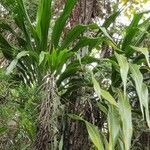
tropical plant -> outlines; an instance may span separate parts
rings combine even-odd
[[[136,119],[142,116],[146,124],[145,128],[150,127],[149,110],[149,98],[148,93],[149,87],[146,81],[149,74],[149,46],[144,43],[149,38],[150,26],[149,18],[140,23],[143,13],[135,15],[131,23],[126,29],[120,40],[116,41],[111,34],[111,24],[114,23],[120,12],[119,10],[106,19],[102,26],[95,24],[83,25],[79,24],[70,29],[67,33],[63,33],[64,27],[66,26],[77,0],[66,0],[64,8],[59,17],[53,20],[52,17],[53,0],[39,0],[38,9],[36,19],[30,15],[24,4],[24,0],[2,0],[0,3],[9,14],[13,21],[13,26],[3,20],[0,24],[0,48],[3,54],[10,62],[5,73],[14,77],[13,80],[17,80],[21,81],[21,87],[12,92],[13,96],[19,95],[19,107],[17,108],[17,116],[19,113],[19,119],[14,120],[19,122],[19,126],[21,130],[21,135],[26,135],[25,141],[28,143],[26,148],[39,150],[71,149],[67,145],[65,140],[69,134],[77,134],[77,137],[67,139],[72,145],[80,140],[76,140],[82,130],[81,126],[86,126],[89,136],[96,148],[101,150],[106,149],[110,149],[127,150],[135,147],[137,133],[134,129],[132,122],[136,123]],[[104,54],[100,58],[96,58],[92,54],[95,49]],[[83,148],[87,144],[88,149],[93,149],[89,141],[83,145],[82,140],[79,146],[84,145],[76,148]],[[82,121],[81,125],[71,123],[68,117]],[[5,32],[9,32],[16,42],[12,41],[5,37]],[[87,31],[91,31],[95,34],[87,36]],[[30,94],[25,99],[26,93]],[[98,65],[92,66],[93,62]],[[80,129],[77,133],[78,125]],[[2,132],[6,129],[2,128]],[[33,110],[33,113],[28,113]],[[14,110],[12,114],[16,113]]]
[[[46,0],[40,0],[36,20],[32,22],[30,18],[22,0],[2,0],[1,4],[11,15],[18,30],[17,32],[8,24],[1,21],[0,28],[2,32],[8,31],[16,38],[16,44],[12,43],[5,38],[1,32],[0,36],[0,47],[5,57],[6,58],[11,61],[6,73],[9,74],[15,69],[15,73],[18,74],[19,72],[20,79],[25,83],[30,86],[36,85],[40,91],[44,91],[43,99],[40,106],[39,111],[38,128],[37,135],[35,143],[36,149],[48,149],[50,144],[50,149],[56,149],[59,140],[58,133],[59,126],[58,125],[58,118],[61,113],[61,103],[59,97],[57,93],[57,89],[58,89],[65,93],[77,83],[69,80],[79,73],[83,71],[78,60],[76,56],[76,52],[82,48],[88,46],[90,50],[104,40],[104,38],[96,37],[94,38],[83,36],[83,33],[89,29],[99,28],[95,25],[78,25],[73,28],[69,31],[65,37],[62,36],[63,29],[70,15],[73,8],[77,1],[75,0],[71,1],[67,0],[63,11],[56,21],[54,27],[50,28],[51,12],[51,8],[52,0],[44,1]],[[81,58],[82,63],[85,64],[92,63],[98,60],[87,55]],[[71,57],[74,60],[69,61]],[[50,35],[49,29],[52,30]],[[65,68],[65,71],[62,69]]]
[[[106,133],[100,129],[95,125],[93,125],[85,120],[81,117],[75,115],[69,114],[71,118],[85,122],[89,135],[92,141],[96,148],[100,150],[105,149],[111,150],[116,149],[121,150],[119,149],[125,150],[134,149],[135,144],[134,141],[133,136],[136,132],[133,127],[133,124],[135,117],[141,116],[146,123],[148,128],[150,128],[149,103],[149,95],[148,91],[149,85],[144,80],[146,74],[149,74],[149,55],[148,48],[143,48],[144,44],[144,40],[147,40],[149,32],[150,26],[149,18],[142,23],[140,23],[143,13],[139,14],[135,14],[133,19],[130,25],[126,29],[125,34],[122,38],[118,43],[113,42],[114,44],[112,47],[113,53],[112,51],[111,57],[105,58],[101,58],[101,61],[108,62],[111,64],[111,73],[108,78],[111,84],[104,86],[102,80],[107,78],[106,77],[102,78],[99,85],[92,72],[91,76],[95,92],[98,97],[96,104],[106,117],[103,128],[107,123],[107,128]],[[93,70],[95,74],[99,72],[99,65],[97,66],[97,70],[95,73],[95,67]],[[108,33],[103,32],[108,38]],[[107,141],[107,136],[109,137]],[[134,116],[134,118],[131,117]]]

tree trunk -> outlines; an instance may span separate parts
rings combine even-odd
[[[34,148],[36,150],[56,150],[58,146],[58,142],[59,138],[58,139],[59,133],[59,129],[58,118],[60,111],[60,102],[59,98],[56,93],[56,89],[54,76],[52,74],[48,73],[43,79],[44,83],[43,93],[44,93],[42,101],[40,108],[40,113],[38,121],[38,126],[36,138]]]

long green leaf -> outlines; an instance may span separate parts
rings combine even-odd
[[[47,50],[48,34],[49,27],[51,15],[51,6],[52,0],[40,0],[38,11],[37,16],[37,21],[36,30],[38,34],[40,40],[40,44],[41,52],[43,49],[43,51]]]
[[[75,52],[79,50],[81,48],[86,47],[84,46],[89,46],[89,48],[90,50],[95,47],[101,43],[102,43],[103,39],[104,38],[99,37],[93,38],[85,37],[81,37],[75,46],[72,50],[72,51],[76,51]]]
[[[12,72],[16,66],[18,62],[18,59],[14,59],[7,68],[6,73],[7,75],[11,73],[12,73]]]
[[[2,50],[3,54],[7,59],[12,60],[13,58],[13,48],[7,40],[0,34],[0,50]]]
[[[101,99],[101,96],[111,104],[115,106],[117,106],[117,104],[115,100],[108,91],[101,89],[99,84],[96,79],[95,79],[93,75],[92,76],[92,80],[94,87],[94,89],[99,98]]]
[[[27,51],[23,51],[19,53],[18,54],[16,57],[10,64],[7,68],[6,73],[7,75],[11,73],[12,73],[13,69],[17,66],[18,60],[24,56],[28,55],[30,53]]]
[[[85,25],[78,25],[76,26],[70,30],[63,41],[61,45],[61,49],[64,49],[68,47],[71,43],[72,42],[78,38],[80,34],[81,34],[85,31],[87,31],[85,30],[89,27]]]
[[[120,48],[124,51],[126,51],[126,54],[129,55],[130,55],[130,50],[129,46],[132,42],[135,36],[139,30],[138,27],[139,22],[141,19],[143,15],[141,14],[135,14],[133,19],[131,23],[128,27],[126,31],[126,34],[123,40],[122,44],[122,48]]]
[[[109,108],[108,116],[108,120],[109,136],[109,150],[113,150],[115,147],[116,143],[118,139],[120,128],[120,120],[119,113],[117,109],[111,106]]]
[[[104,147],[102,142],[100,136],[98,128],[94,125],[86,121],[85,120],[86,127],[89,135],[91,139],[91,140],[97,148],[99,150],[104,150]]]
[[[130,70],[132,74],[131,75],[133,80],[134,80],[136,88],[137,93],[139,98],[141,111],[142,111],[143,119],[144,117],[143,104],[142,95],[142,91],[143,77],[139,69],[140,69],[140,66],[139,66],[135,64],[130,64]]]
[[[130,47],[137,51],[142,53],[145,57],[148,65],[150,67],[149,57],[149,53],[148,48],[144,48],[132,46]]]
[[[120,68],[121,77],[123,82],[124,88],[124,94],[126,94],[126,85],[128,72],[129,68],[129,63],[128,65],[127,58],[125,57],[126,56],[120,55],[117,53],[115,53],[115,55],[119,64]]]
[[[119,113],[121,118],[122,126],[123,137],[123,141],[125,148],[125,150],[130,150],[131,146],[132,132],[133,128],[132,130],[132,121],[131,110],[131,106],[130,106],[128,98],[125,96],[124,96],[120,91],[118,95],[119,97],[119,102],[118,100],[119,108]]]
[[[105,27],[99,27],[102,32],[106,38],[107,38],[115,44],[115,43],[107,31]]]
[[[1,23],[0,24],[0,29],[2,29],[2,31],[5,30],[11,32],[17,39],[20,46],[25,47],[27,44],[27,42],[16,33],[11,27],[11,26],[3,22]]]
[[[148,89],[146,85],[146,84],[143,83],[142,85],[142,89],[141,93],[142,91],[141,95],[142,93],[143,106],[145,107],[144,111],[145,109],[145,115],[147,124],[150,129],[150,118],[149,105],[149,96]]]
[[[107,29],[111,24],[115,22],[116,19],[120,13],[120,11],[118,11],[112,14],[107,18],[105,20],[102,26],[103,27],[105,27]],[[103,32],[101,31],[103,30],[99,29],[96,35],[97,36],[101,33]]]
[[[56,49],[59,43],[60,37],[61,35],[67,20],[69,17],[71,13],[73,8],[75,5],[77,1],[78,0],[66,0],[65,5],[65,7],[62,13],[58,19],[56,20],[53,30],[52,35],[52,39],[51,37],[52,41],[52,45],[53,44],[55,49]]]
[[[35,28],[31,21],[26,9],[25,4],[24,6],[24,1],[22,0],[16,0],[18,4],[18,8],[16,9],[19,9],[19,12],[22,12],[22,17],[24,18],[25,22],[26,26],[27,24],[27,28],[26,32],[24,28],[24,30],[26,33],[29,28],[30,34],[32,34],[33,37],[37,46],[39,46],[39,42],[41,42],[39,40],[38,33],[37,33]],[[30,35],[27,36],[28,38],[29,36]],[[25,34],[27,35],[27,33]],[[30,42],[29,40],[28,42]],[[30,44],[31,46],[31,43]]]
[[[104,150],[104,147],[100,136],[99,131],[97,127],[97,126],[94,125],[86,121],[82,118],[74,114],[68,114],[69,117],[76,120],[84,121],[84,122],[86,125],[87,130],[90,138],[93,143],[94,143],[95,147],[99,150]]]
[[[106,19],[103,24],[102,26],[106,28],[107,29],[111,24],[115,22],[116,18],[119,16],[120,12],[121,11],[118,11],[114,13],[107,18]]]

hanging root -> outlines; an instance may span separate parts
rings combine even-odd
[[[59,111],[60,106],[60,102],[59,98],[56,93],[55,89],[56,89],[55,85],[55,81],[53,75],[49,74],[44,77],[45,84],[44,85],[44,94],[45,94],[44,98],[40,107],[40,113],[38,121],[38,127],[37,132],[36,139],[34,147],[35,150],[56,150],[58,145],[58,129],[59,131],[58,117],[60,113],[60,109]]]

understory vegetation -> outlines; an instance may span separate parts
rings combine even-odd
[[[150,107],[149,103],[150,85],[150,63],[149,59],[150,41],[150,22],[149,11],[145,11],[137,13],[132,13],[129,25],[118,25],[117,20],[125,9],[124,5],[120,9],[117,3],[112,2],[114,7],[107,3],[106,13],[101,20],[103,20],[102,24],[92,18],[96,11],[92,12],[86,10],[91,7],[83,8],[79,6],[84,0],[67,0],[63,1],[43,0],[36,1],[20,0],[1,0],[0,3],[1,16],[0,21],[0,125],[0,150],[85,150],[150,150]],[[93,1],[91,10],[98,7],[94,4],[98,1]],[[90,14],[83,16],[83,10]],[[108,11],[112,7],[114,11]],[[87,0],[87,4],[92,2]]]

